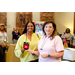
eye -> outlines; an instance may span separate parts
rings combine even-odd
[[[31,26],[26,26],[29,27]]]
[[[27,27],[33,27],[33,25],[31,26],[28,25]]]
[[[50,25],[49,28],[52,28]]]
[[[47,28],[47,26],[44,27]]]
[[[33,27],[32,25],[31,27]]]

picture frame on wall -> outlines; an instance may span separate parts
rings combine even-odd
[[[42,28],[44,23],[45,22],[42,22],[38,21],[40,22],[35,22],[35,33],[40,35],[42,38],[44,35]]]
[[[40,12],[40,21],[54,21],[54,12]]]
[[[0,24],[4,24],[5,26],[5,30],[7,33],[7,12],[0,12]]]
[[[32,21],[32,12],[16,12],[16,26],[17,30],[21,33],[19,34],[22,34],[26,24],[28,21]]]

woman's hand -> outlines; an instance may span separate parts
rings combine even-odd
[[[34,51],[32,50],[27,50],[29,53],[34,54]]]
[[[48,57],[48,53],[41,53],[41,55],[40,53],[41,57],[46,58]]]
[[[21,50],[22,55],[25,51],[25,49],[23,47]]]
[[[64,38],[67,40],[69,38]]]

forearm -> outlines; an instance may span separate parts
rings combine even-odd
[[[8,43],[9,42],[6,42],[6,47]]]
[[[39,51],[35,51],[32,53],[38,56],[40,55]]]
[[[65,39],[65,36],[63,35],[60,37],[63,39]]]
[[[72,41],[70,41],[70,45],[72,45]]]
[[[15,50],[14,52],[17,57],[22,58],[24,54],[24,52],[22,55],[21,50]]]
[[[63,52],[55,53],[49,53],[50,55],[50,57],[54,58],[58,58],[63,56],[64,54],[64,50]]]

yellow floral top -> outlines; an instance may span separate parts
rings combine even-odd
[[[20,36],[18,40],[14,51],[16,56],[20,58],[21,62],[26,62],[38,59],[38,56],[30,54],[30,53],[25,50],[25,51],[22,55],[21,50],[23,47],[23,43],[26,42],[26,36],[24,34]],[[33,33],[31,38],[31,42],[27,37],[27,42],[29,42],[29,49],[33,50],[35,50],[33,51],[38,50],[38,42],[41,38],[39,34],[38,35],[35,33]]]

